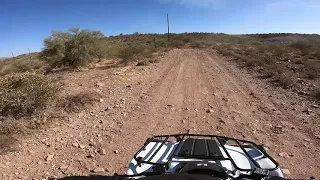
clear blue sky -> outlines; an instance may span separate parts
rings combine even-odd
[[[43,38],[50,36],[51,30],[65,31],[71,27],[79,27],[84,29],[99,30],[108,36],[123,33],[132,33],[136,32],[149,33],[166,33],[166,13],[170,14],[171,28],[172,32],[221,32],[234,34],[249,33],[287,32],[308,33],[320,33],[320,0],[0,0],[0,57],[6,57],[11,56],[11,51],[15,54],[27,53],[29,48],[33,51],[40,51],[43,45]]]

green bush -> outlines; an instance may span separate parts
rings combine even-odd
[[[45,108],[49,100],[57,93],[58,89],[57,84],[43,75],[26,72],[27,73],[16,73],[10,74],[0,78],[0,116],[11,116],[15,118],[18,118],[23,116],[30,115],[39,109]]]
[[[101,52],[102,54],[101,45],[100,47],[98,41],[104,37],[104,36],[101,32],[97,31],[81,30],[81,32],[79,28],[72,28],[67,32],[59,32],[53,31],[51,36],[43,41],[45,47],[41,53],[41,57],[45,59],[49,62],[54,66],[71,66],[75,67],[84,65],[89,62],[97,58],[101,58]]]

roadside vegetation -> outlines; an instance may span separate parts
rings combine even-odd
[[[320,35],[286,34],[233,35],[206,33],[193,33],[171,34],[169,40],[167,34],[144,34],[136,33],[128,35],[121,34],[116,36],[105,37],[100,31],[82,30],[78,28],[72,28],[66,32],[52,32],[51,36],[44,39],[44,47],[41,52],[22,55],[0,61],[0,121],[5,121],[16,126],[19,119],[25,119],[32,116],[37,112],[44,110],[46,106],[56,95],[59,91],[59,86],[50,77],[48,73],[60,68],[72,70],[81,67],[92,67],[92,64],[99,63],[107,66],[112,65],[123,65],[134,64],[138,66],[143,66],[158,62],[157,55],[175,48],[193,48],[215,50],[230,60],[238,63],[240,67],[245,68],[273,84],[311,98],[320,101]],[[63,97],[56,107],[60,108],[67,112],[77,112],[98,101],[101,95],[83,92],[79,94]],[[8,128],[0,127],[0,136],[8,132]],[[1,122],[1,127],[6,124]]]
[[[306,35],[284,34],[263,34],[259,35],[229,36],[221,43],[214,44],[214,48],[218,50],[221,54],[232,57],[231,59],[239,63],[239,65],[252,71],[258,72],[262,78],[268,79],[272,83],[281,87],[295,91],[302,95],[309,95],[309,97],[313,97],[319,100],[320,74],[320,35]]]
[[[9,117],[18,118],[31,115],[35,112],[39,110],[43,110],[47,105],[50,100],[55,96],[59,89],[58,85],[54,81],[49,78],[45,77],[44,75],[27,72],[25,73],[16,73],[10,74],[0,78],[0,115],[4,117]]]
[[[284,34],[267,34],[245,35],[233,35],[206,33],[193,33],[171,34],[169,40],[167,34],[144,34],[136,33],[129,35],[122,35],[106,37],[99,31],[81,30],[78,28],[72,28],[67,32],[59,32],[53,31],[51,36],[44,39],[44,47],[41,53],[33,53],[29,55],[21,55],[13,58],[0,61],[0,75],[30,72],[34,74],[44,74],[55,68],[66,67],[70,69],[86,66],[91,63],[95,63],[111,59],[111,63],[121,63],[125,65],[129,63],[137,63],[138,66],[158,62],[155,54],[167,51],[174,48],[198,48],[215,49],[220,53],[239,63],[240,66],[259,73],[262,78],[267,79],[272,83],[283,88],[292,90],[305,95],[319,99],[320,67],[320,35]],[[27,73],[23,80],[33,81],[35,77]],[[25,111],[10,111],[13,116],[17,116],[13,112],[26,112]],[[8,106],[1,105],[0,110],[4,112],[3,108]],[[6,88],[10,86],[2,86],[2,92]],[[29,84],[24,82],[23,87]],[[20,103],[23,103],[20,97]],[[32,110],[26,110],[27,113]]]

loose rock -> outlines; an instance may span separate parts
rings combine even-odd
[[[309,94],[303,91],[299,91],[298,94],[301,95],[307,95]]]
[[[68,166],[66,165],[62,165],[58,168],[61,170],[64,170],[68,168]]]
[[[105,155],[106,154],[106,150],[104,149],[99,149],[98,152],[100,155]]]
[[[98,82],[96,84],[97,87],[103,87],[104,85],[104,83]]]
[[[220,119],[219,118],[219,122],[225,124],[226,122],[224,120]]]
[[[301,111],[309,115],[311,115],[312,111],[313,110],[308,109],[304,109],[306,110]]]
[[[213,113],[215,111],[212,109],[207,109],[206,112],[209,113]]]
[[[89,158],[95,158],[95,155],[94,154],[90,154],[86,157]]]
[[[304,141],[308,142],[312,141],[308,138],[305,138]]]
[[[319,106],[317,105],[311,105],[311,107],[315,108],[319,108]]]
[[[101,167],[99,167],[93,170],[94,173],[105,172],[105,169]]]
[[[48,154],[45,159],[47,161],[51,161],[53,159],[54,155],[50,154]]]
[[[290,174],[290,171],[287,169],[282,169],[283,174],[288,175]]]
[[[119,150],[115,150],[114,152],[115,154],[119,154]]]
[[[223,98],[221,99],[224,101],[229,102],[230,100],[231,99]]]
[[[286,152],[282,152],[278,154],[281,158],[282,157],[289,158],[289,156]]]
[[[41,142],[48,147],[50,147],[50,144],[45,140],[47,139],[42,139]]]

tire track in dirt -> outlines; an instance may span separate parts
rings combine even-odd
[[[218,134],[243,139],[248,139],[265,145],[273,157],[278,160],[281,166],[291,171],[291,177],[296,177],[320,176],[319,155],[319,142],[311,136],[309,127],[301,126],[295,114],[281,109],[275,100],[269,97],[275,92],[270,92],[256,85],[257,80],[245,74],[212,51],[188,49],[176,49],[167,53],[156,66],[152,69],[151,74],[146,73],[142,76],[131,77],[134,89],[124,90],[125,85],[121,82],[113,83],[119,76],[114,77],[104,71],[91,71],[90,76],[86,73],[79,73],[77,82],[81,84],[78,88],[83,89],[82,82],[92,83],[92,77],[98,78],[100,82],[106,81],[110,87],[100,88],[101,92],[108,92],[111,98],[106,100],[97,107],[94,107],[94,111],[79,113],[59,129],[51,130],[42,134],[34,141],[30,140],[28,148],[22,152],[14,153],[0,157],[0,172],[13,179],[18,176],[10,176],[17,171],[27,171],[27,179],[34,178],[39,179],[53,175],[61,176],[66,175],[88,175],[93,167],[106,167],[110,171],[103,173],[110,175],[116,172],[120,174],[124,173],[127,165],[133,155],[143,144],[146,139],[153,135],[180,133]],[[54,151],[54,160],[43,164],[36,163],[50,151]],[[102,146],[107,154],[93,158],[85,158],[88,153],[97,153],[96,148]],[[96,144],[82,149],[73,146],[73,142],[82,143],[92,143],[92,139]],[[45,137],[51,139],[51,147],[44,147],[38,140]],[[144,72],[146,68],[124,69],[125,74]],[[61,170],[61,164],[70,164],[71,170]],[[125,96],[128,103],[119,106],[119,100]],[[279,152],[287,152],[291,157],[278,157]],[[10,168],[2,166],[1,162],[10,162]],[[129,83],[125,79],[129,76],[123,75],[124,83]],[[70,74],[69,78],[73,78],[74,74]],[[106,112],[105,107],[111,107]],[[94,87],[88,86],[88,90]],[[76,84],[69,84],[73,87]],[[41,158],[37,154],[41,154]]]
[[[318,148],[311,143],[304,146],[304,139],[308,136],[308,132],[296,126],[289,120],[295,116],[281,113],[281,110],[274,106],[273,102],[259,93],[255,93],[255,91],[264,91],[260,89],[255,89],[245,82],[241,80],[241,74],[236,75],[223,65],[223,61],[215,54],[210,54],[204,51],[194,50],[175,50],[170,52],[162,63],[166,63],[170,66],[174,64],[170,70],[156,85],[151,93],[150,99],[145,106],[145,116],[129,120],[133,122],[142,124],[136,126],[142,128],[136,131],[135,137],[144,139],[153,134],[165,134],[186,132],[210,134],[219,134],[223,135],[249,139],[257,142],[262,143],[270,149],[270,153],[277,159],[284,168],[289,168],[292,172],[292,176],[301,177],[308,175],[317,175],[319,166],[317,164],[318,157],[313,154]],[[292,156],[289,158],[277,157],[279,152],[286,152]],[[283,126],[284,132],[275,132],[275,127],[280,125]],[[304,161],[306,157],[310,160],[303,168],[301,165]],[[142,144],[141,142],[136,141],[133,143]],[[169,104],[174,106],[166,107]],[[214,111],[208,113],[210,109]]]

